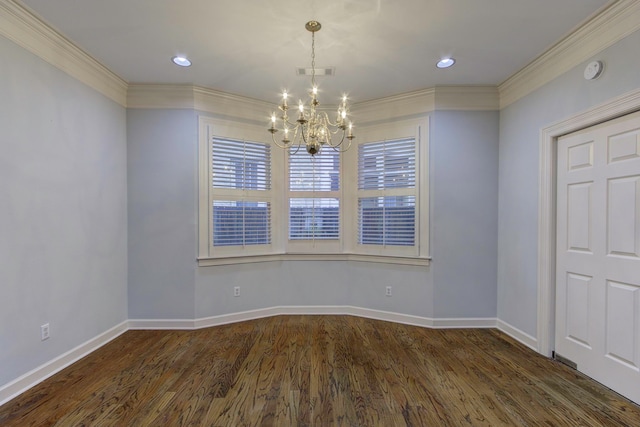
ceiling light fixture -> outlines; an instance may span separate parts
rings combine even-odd
[[[183,56],[175,56],[172,58],[172,62],[177,65],[183,67],[188,67],[192,65],[191,61],[187,58]]]
[[[445,57],[447,58],[443,58],[436,64],[437,68],[442,68],[440,69],[447,68],[448,68],[454,65],[456,61],[454,60],[456,59],[449,57]]]
[[[304,141],[307,152],[313,156],[321,151],[323,146],[328,145],[336,151],[343,152],[349,149],[352,141],[355,137],[353,133],[353,124],[348,118],[349,109],[347,103],[347,96],[343,95],[341,102],[337,110],[336,123],[331,122],[327,113],[317,109],[319,102],[317,97],[318,89],[315,80],[315,33],[321,29],[321,23],[312,20],[306,23],[305,28],[312,33],[311,66],[311,80],[310,103],[306,110],[302,100],[299,101],[298,110],[298,117],[295,122],[291,122],[287,113],[289,109],[288,102],[289,95],[285,89],[282,96],[282,102],[278,107],[281,112],[281,116],[283,137],[280,144],[276,139],[275,134],[281,130],[276,127],[277,119],[275,111],[271,117],[271,125],[268,130],[272,135],[273,142],[279,147],[285,149],[296,147],[295,154]],[[339,141],[334,141],[334,135],[338,135]],[[343,146],[346,137],[348,144]]]

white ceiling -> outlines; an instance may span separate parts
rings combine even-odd
[[[316,67],[335,67],[337,75],[318,79],[322,99],[331,104],[345,90],[354,103],[441,85],[498,85],[525,66],[610,2],[603,0],[267,0],[21,0],[38,16],[129,83],[192,84],[276,103],[282,89],[288,89],[297,98],[304,98],[309,86],[309,77],[296,76],[295,68],[310,66],[311,33],[305,30],[304,24],[311,19],[320,21],[323,29],[316,34]],[[452,69],[440,70],[435,67],[438,58],[449,55],[454,56],[457,62]],[[169,59],[176,54],[186,55],[194,62],[190,68],[176,67]]]

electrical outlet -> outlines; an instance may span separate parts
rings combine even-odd
[[[392,287],[390,286],[386,286],[386,288],[385,295],[389,297],[392,296]]]
[[[235,286],[234,289],[234,297],[239,297],[240,295],[240,288],[239,286]]]
[[[41,325],[41,340],[43,341],[49,339],[50,335],[50,327],[49,323],[48,323]]]

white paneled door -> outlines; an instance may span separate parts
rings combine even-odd
[[[577,364],[577,369],[632,400],[640,404],[640,112],[562,137],[558,140],[557,185],[556,336],[555,348],[557,354]]]

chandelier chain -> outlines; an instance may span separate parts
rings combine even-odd
[[[315,87],[315,32],[312,32],[312,52],[311,56],[312,60],[311,64],[312,66],[312,87]]]

